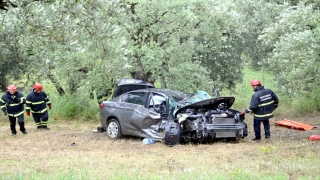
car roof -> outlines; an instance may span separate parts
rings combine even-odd
[[[142,80],[131,78],[123,78],[123,80],[122,78],[118,84],[118,86],[127,85],[142,85],[147,86],[154,87],[154,85],[150,83],[146,82]]]

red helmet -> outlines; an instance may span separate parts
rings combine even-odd
[[[32,87],[35,89],[39,91],[42,91],[43,87],[41,84],[37,83]]]
[[[18,88],[14,85],[9,85],[7,89],[8,91],[11,90],[12,90],[16,91],[17,89]]]
[[[254,81],[253,79],[250,83],[251,86],[254,86],[261,85],[260,81],[256,79]]]

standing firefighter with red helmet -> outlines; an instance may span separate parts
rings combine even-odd
[[[30,111],[36,124],[38,130],[45,129],[43,130],[48,130],[51,128],[48,128],[47,124],[49,117],[48,112],[48,108],[51,109],[51,102],[48,97],[47,94],[43,91],[43,87],[41,84],[37,83],[33,86],[33,91],[28,94],[26,101],[26,112],[27,116],[30,116]]]
[[[279,104],[278,98],[274,92],[272,90],[264,88],[261,84],[259,80],[251,80],[250,84],[255,92],[252,96],[251,103],[250,101],[250,106],[241,112],[241,114],[248,113],[252,113],[254,117],[254,126],[255,138],[251,139],[254,141],[260,140],[261,138],[261,122],[263,123],[264,127],[265,134],[265,138],[270,138],[270,126],[269,119],[274,116],[273,115],[273,111],[278,107],[278,102]]]
[[[16,119],[18,119],[18,123],[20,127],[20,131],[24,134],[27,134],[25,127],[24,118],[24,105],[26,102],[25,98],[24,98],[23,94],[17,91],[17,87],[15,85],[12,85],[8,86],[7,91],[2,97],[0,100],[0,106],[2,110],[4,115],[8,115],[10,123],[10,127],[12,134],[12,135],[16,135],[17,131],[16,130]]]

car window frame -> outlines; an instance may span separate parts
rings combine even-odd
[[[149,95],[148,101],[146,103],[147,108],[151,110],[155,110],[156,112],[156,109],[155,105],[158,105],[153,102],[155,101],[153,97],[156,95],[157,96],[163,97],[165,101],[162,101],[166,103],[165,104],[164,108],[165,106],[164,110],[166,111],[160,112],[157,113],[166,114],[168,113],[168,97],[165,95],[161,93],[153,92],[152,91]],[[153,104],[150,103],[152,102]],[[158,104],[159,105],[162,103]]]
[[[121,95],[120,102],[134,104],[139,105],[144,107],[146,103],[146,98],[148,93],[143,91],[134,91],[136,92],[132,92],[124,93],[125,94]],[[138,95],[138,99],[139,97],[141,101],[129,101],[137,97]],[[127,98],[124,99],[124,97],[126,97],[127,95]],[[139,94],[143,94],[144,95],[139,95]],[[130,97],[128,96],[132,96],[132,98]]]

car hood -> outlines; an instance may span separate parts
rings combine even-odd
[[[190,104],[188,104],[180,108],[175,112],[175,116],[185,110],[190,108],[201,107],[205,107],[211,109],[216,109],[220,103],[225,103],[227,109],[228,109],[234,104],[235,98],[233,97],[220,97],[218,98],[213,98],[207,99]]]

